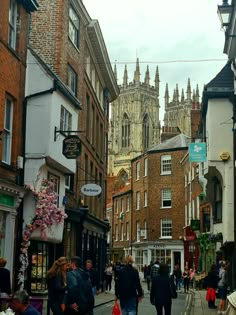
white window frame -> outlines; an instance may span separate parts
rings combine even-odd
[[[128,242],[129,238],[129,222],[126,222],[126,239]]]
[[[121,212],[124,213],[124,198],[121,198]]]
[[[136,180],[139,180],[140,178],[140,162],[137,162],[136,165]]]
[[[80,24],[80,20],[78,15],[72,6],[70,6],[69,9],[69,27],[68,34],[71,41],[78,49],[79,47],[79,38]]]
[[[13,113],[13,100],[8,96],[6,96],[5,101],[4,117],[4,121],[3,136],[2,135],[3,140],[2,153],[2,162],[3,162],[9,165],[11,164],[11,160],[12,142],[12,137]]]
[[[140,192],[138,192],[140,191],[136,192],[136,210],[140,210]]]
[[[147,207],[148,203],[148,194],[146,189],[144,192],[144,207]]]
[[[161,238],[166,239],[172,239],[172,219],[161,219]]]
[[[115,227],[115,241],[118,241],[118,235],[119,237],[118,232],[118,224],[116,224]]]
[[[15,49],[16,45],[17,24],[17,4],[15,0],[10,0],[9,9],[9,22],[8,39],[8,43],[11,48]]]
[[[144,161],[144,177],[147,176],[148,172],[148,158],[145,158]]]
[[[171,155],[162,155],[161,158],[161,175],[170,175],[171,173],[171,163],[172,165],[171,161],[172,163]]]
[[[67,84],[73,94],[76,95],[77,87],[77,74],[73,68],[68,64],[67,71]]]
[[[144,220],[144,234],[143,238],[146,239],[147,239],[147,220]]]
[[[120,240],[123,241],[124,239],[124,225],[125,224],[121,223],[121,227]]]
[[[141,231],[140,226],[140,222],[138,221],[136,221],[136,241],[139,242],[140,242]]]
[[[118,207],[119,209],[118,203],[118,199],[116,199],[115,202],[115,209],[117,215],[118,213]]]
[[[171,189],[167,188],[163,188],[165,189],[161,189],[161,208],[171,208],[172,206],[172,202]],[[170,205],[165,205],[166,202],[170,202]]]
[[[129,212],[130,210],[130,199],[129,195],[126,199],[126,212]]]
[[[61,105],[60,122],[60,130],[63,131],[71,131],[72,129],[72,114],[62,105]]]

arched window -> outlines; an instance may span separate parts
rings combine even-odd
[[[122,148],[129,148],[130,146],[130,122],[128,117],[127,114],[124,114],[122,122]]]
[[[149,118],[147,114],[144,116],[143,123],[143,147],[144,149],[148,149],[149,147]]]

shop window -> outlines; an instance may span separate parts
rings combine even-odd
[[[31,244],[31,256],[30,267],[31,265],[30,272],[30,279],[31,277],[30,285],[30,290],[32,294],[46,293],[47,289],[46,276],[49,268],[48,265],[49,265],[48,260],[49,252],[47,243],[40,242],[36,242],[32,241]]]

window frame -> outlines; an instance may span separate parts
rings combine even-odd
[[[162,219],[161,220],[161,238],[164,239],[172,239],[172,219],[168,219],[164,218]],[[170,231],[170,233],[168,233],[168,228]],[[169,224],[170,226],[168,227],[167,225]],[[168,234],[170,235],[165,235]],[[165,225],[167,226],[164,226]]]
[[[144,158],[144,177],[146,177],[148,173],[148,158]]]
[[[139,160],[136,164],[136,180],[139,180],[140,178],[140,162]]]
[[[161,208],[171,208],[172,206],[172,193],[170,188],[164,188],[162,189],[161,190]],[[165,202],[168,202],[169,200],[170,204],[171,205],[164,205]],[[165,194],[166,193],[169,192],[169,196],[166,197]],[[170,198],[167,198],[168,197]]]
[[[69,10],[69,20],[68,35],[70,40],[73,44],[75,47],[79,48],[80,42],[80,20],[79,16],[76,12],[72,5],[70,5]],[[73,19],[75,16],[77,18],[75,19],[73,21]],[[74,17],[72,16],[74,15]]]
[[[13,107],[14,105],[13,100],[10,96],[6,96],[5,98],[4,115],[3,137],[2,154],[2,162],[9,165],[11,164],[12,147],[12,143],[13,123]],[[9,109],[8,111],[8,107],[9,105]]]
[[[67,131],[71,131],[72,129],[72,114],[62,105],[61,104],[60,121],[60,130],[62,133]]]
[[[159,175],[171,175],[172,173],[172,156],[170,155],[162,155],[161,158],[161,174]]]
[[[136,221],[136,241],[139,242],[140,242],[141,238],[141,234],[140,221]]]
[[[136,210],[140,210],[140,191],[137,191],[136,194]]]
[[[129,222],[126,222],[126,240],[129,241],[129,235],[130,237],[129,232]]]
[[[76,95],[77,93],[77,83],[78,77],[76,72],[70,64],[68,64],[67,67],[67,85],[73,94]]]
[[[148,193],[146,189],[144,192],[144,207],[147,207],[148,205]]]
[[[17,4],[16,0],[10,0],[9,7],[9,13],[8,24],[9,28],[8,33],[8,44],[11,48],[15,50],[16,48],[16,44],[17,26]]]

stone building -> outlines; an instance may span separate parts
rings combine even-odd
[[[14,271],[16,266],[17,260],[13,259],[15,254],[17,258],[19,254],[19,249],[16,244],[16,236],[15,232],[23,211],[22,200],[25,192],[23,188],[23,138],[22,138],[24,126],[23,120],[24,88],[25,84],[27,39],[28,35],[28,19],[30,14],[37,10],[37,1],[33,0],[18,1],[14,0],[1,1],[0,18],[0,115],[0,257],[4,257],[7,261],[7,267],[11,272],[12,280],[16,279]]]
[[[111,113],[109,141],[109,154],[108,173],[112,176],[117,176],[118,180],[127,178],[131,176],[130,160],[152,148],[160,142],[159,99],[159,72],[157,67],[153,87],[150,83],[150,78],[149,69],[147,65],[144,82],[141,82],[140,77],[140,72],[139,61],[137,58],[136,67],[134,72],[133,81],[129,83],[127,67],[125,65],[123,80],[123,82],[120,86],[120,95],[111,105]]]

